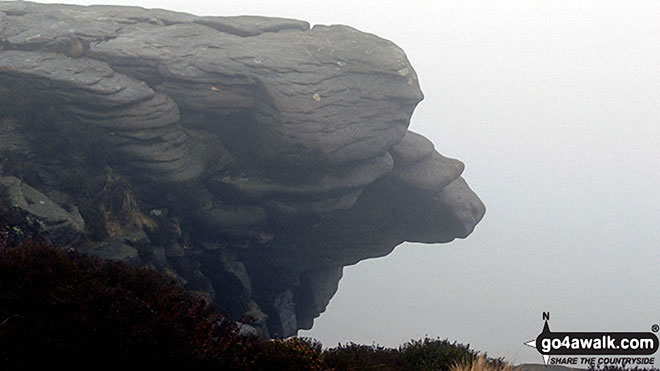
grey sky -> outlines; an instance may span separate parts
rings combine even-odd
[[[345,269],[340,290],[311,331],[299,334],[318,338],[328,347],[347,341],[393,345],[425,335],[453,339],[515,362],[541,362],[539,354],[521,344],[535,337],[542,328],[541,311],[550,311],[553,331],[649,331],[651,325],[660,322],[660,26],[660,2],[652,1],[390,1],[197,1],[105,1],[99,2],[157,7],[204,15],[256,14],[304,19],[313,24],[343,23],[391,40],[404,49],[417,72],[426,97],[413,116],[410,128],[430,138],[442,154],[466,162],[465,178],[488,207],[486,217],[469,238],[445,245],[403,245],[388,257],[366,261]],[[89,4],[93,1],[70,1]]]

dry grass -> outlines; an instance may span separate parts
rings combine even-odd
[[[513,366],[507,363],[496,365],[488,360],[486,356],[482,354],[475,361],[463,364],[456,363],[451,367],[450,371],[513,371]]]
[[[149,229],[153,230],[156,226],[155,222],[141,212],[137,201],[134,197],[130,184],[125,178],[108,169],[105,179],[105,184],[98,196],[100,210],[106,222],[106,229],[110,237],[116,237],[122,234],[125,228],[136,227]]]

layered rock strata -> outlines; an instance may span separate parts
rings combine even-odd
[[[5,213],[32,224],[22,228],[86,252],[154,267],[192,290],[205,294],[233,319],[253,324],[264,335],[285,337],[310,328],[336,291],[344,266],[387,254],[404,241],[434,243],[467,237],[484,214],[484,206],[461,177],[463,163],[440,155],[425,137],[407,130],[413,110],[422,97],[415,72],[402,50],[391,42],[346,26],[314,26],[298,20],[260,17],[207,17],[138,7],[47,5],[25,2],[0,2],[0,184],[3,188]]]

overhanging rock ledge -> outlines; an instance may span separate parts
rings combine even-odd
[[[407,130],[412,112],[422,97],[415,72],[401,49],[387,40],[342,25],[310,27],[305,21],[260,17],[202,17],[162,10],[148,10],[136,7],[48,5],[26,2],[0,2],[0,182],[6,194],[5,213],[22,226],[22,233],[47,236],[85,252],[153,267],[208,297],[233,319],[250,323],[264,335],[285,337],[310,328],[336,291],[344,266],[387,254],[404,241],[438,243],[468,236],[485,213],[485,207],[461,176],[463,163],[440,155],[425,137]]]

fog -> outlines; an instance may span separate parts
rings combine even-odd
[[[101,3],[167,8],[202,15],[265,15],[302,19],[314,24],[346,24],[396,42],[406,52],[420,79],[425,98],[412,117],[410,128],[430,138],[443,155],[460,159],[466,164],[465,178],[487,206],[486,216],[469,238],[442,245],[403,244],[385,258],[367,260],[346,269],[337,294],[311,330],[299,334],[319,339],[326,347],[349,342],[394,346],[412,338],[429,337],[448,338],[514,362],[542,362],[540,355],[522,343],[535,338],[542,328],[542,311],[550,311],[553,331],[649,331],[652,324],[660,322],[660,91],[660,2],[652,1],[367,1],[159,1],[107,1]],[[81,5],[100,2],[70,1]]]

